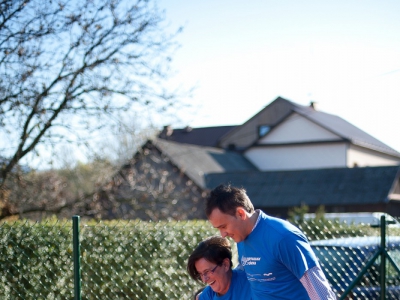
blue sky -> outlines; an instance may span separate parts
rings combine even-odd
[[[400,1],[342,0],[331,1],[315,0],[257,0],[241,1],[213,0],[193,1],[159,0],[159,6],[165,10],[167,19],[171,22],[171,28],[182,25],[185,30],[177,37],[181,46],[174,57],[173,66],[177,72],[170,82],[171,86],[181,85],[185,87],[197,86],[192,97],[187,100],[194,108],[178,112],[180,120],[169,122],[175,127],[189,126],[196,127],[241,124],[258,112],[277,97],[281,96],[299,104],[308,105],[310,101],[316,101],[320,110],[340,116],[400,152]]]

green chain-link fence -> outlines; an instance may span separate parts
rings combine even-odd
[[[193,292],[201,286],[190,280],[186,272],[186,260],[196,245],[205,237],[215,234],[215,230],[205,221],[170,222],[115,221],[111,222],[82,222],[80,228],[81,299],[190,299]],[[0,285],[0,299],[74,299],[73,229],[71,221],[60,222],[55,220],[37,223],[22,221],[0,224],[0,263],[2,271]]]
[[[107,222],[82,221],[79,226],[80,244],[80,259],[81,299],[192,299],[193,292],[201,287],[188,277],[186,270],[186,261],[192,250],[202,239],[218,233],[207,222],[202,221],[170,222],[117,221]],[[0,299],[73,299],[76,295],[76,272],[74,273],[74,253],[72,221],[49,220],[36,223],[21,221],[0,224],[0,262],[2,270],[0,284]],[[372,228],[368,226],[350,226],[324,220],[298,221],[298,226],[306,233],[312,243],[323,240],[322,244],[313,246],[321,261],[322,266],[339,298],[343,296],[347,288],[352,284],[374,254],[379,251],[380,237],[381,233],[380,228]],[[380,255],[351,288],[350,299],[380,299],[382,276],[382,269],[385,274],[385,285],[386,299],[400,299],[400,276],[391,260],[400,266],[400,228],[387,227],[386,236],[388,258],[385,270],[380,265]],[[360,237],[371,236],[377,246],[361,247]],[[338,238],[347,238],[359,248],[351,244],[337,245],[332,241],[343,241]],[[394,242],[399,237],[399,243]],[[328,244],[327,239],[332,239]]]

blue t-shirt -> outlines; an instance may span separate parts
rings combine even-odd
[[[258,223],[249,236],[243,241],[237,244],[239,256],[239,262],[244,268],[251,286],[253,295],[253,299],[282,299],[295,300],[309,299],[307,292],[299,280],[307,270],[317,265],[317,259],[308,242],[304,234],[296,227],[290,223],[281,219],[271,217],[260,211],[260,218]]]
[[[229,289],[226,294],[219,296],[214,292],[210,286],[207,286],[202,292],[199,297],[199,300],[209,300],[213,299],[224,300],[238,300],[251,299],[251,289],[248,281],[247,280],[246,273],[243,271],[235,268],[232,272],[232,276],[230,285]]]

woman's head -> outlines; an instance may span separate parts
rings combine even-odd
[[[202,241],[195,249],[190,256],[188,260],[187,269],[189,274],[193,279],[197,280],[201,280],[199,277],[200,275],[195,266],[195,262],[202,258],[208,261],[217,265],[221,265],[225,259],[229,259],[230,267],[232,267],[232,257],[231,246],[228,240],[219,236],[212,236]]]
[[[213,236],[204,240],[197,246],[188,259],[187,269],[189,274],[192,278],[209,284],[212,289],[219,294],[224,294],[229,288],[231,276],[232,258],[231,246],[228,240],[219,236]]]

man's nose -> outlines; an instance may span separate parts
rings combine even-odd
[[[228,233],[222,230],[220,230],[220,235],[224,238],[226,238],[228,234],[226,234]]]

